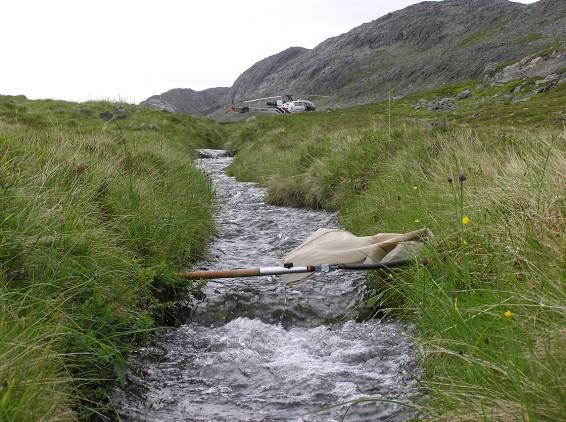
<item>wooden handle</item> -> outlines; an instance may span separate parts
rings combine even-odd
[[[224,278],[251,277],[260,275],[260,268],[253,268],[251,269],[222,270],[216,271],[208,271],[186,272],[182,275],[189,280],[211,279]]]

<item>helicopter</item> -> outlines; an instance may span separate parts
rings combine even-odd
[[[233,100],[231,106],[225,109],[227,113],[232,112],[241,113],[256,112],[274,114],[291,114],[305,112],[311,112],[316,111],[315,104],[311,101],[302,99],[294,100],[291,95],[290,94],[266,97],[243,101],[242,104],[247,104],[262,101],[266,101],[265,107],[249,106],[244,106],[238,107],[234,105],[234,101]],[[330,96],[318,95],[308,95],[307,97],[328,97]]]

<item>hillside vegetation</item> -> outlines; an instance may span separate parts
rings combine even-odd
[[[222,132],[212,121],[146,110],[133,106],[103,102],[77,104],[54,101],[30,101],[16,97],[0,97],[0,421],[68,420],[104,412],[103,406],[112,380],[123,380],[126,353],[136,343],[145,339],[156,324],[172,323],[183,311],[181,304],[199,289],[175,277],[175,270],[187,266],[202,253],[213,226],[211,215],[212,192],[207,179],[191,165],[194,148],[219,146]]]
[[[422,413],[438,420],[560,420],[566,413],[566,307],[566,118],[565,85],[524,102],[493,102],[494,91],[477,92],[459,105],[457,111],[439,112],[417,111],[412,107],[418,98],[430,99],[467,88],[458,86],[395,101],[331,112],[264,118],[229,126],[231,148],[238,152],[230,171],[239,179],[258,182],[267,187],[271,203],[338,210],[343,226],[360,236],[384,232],[405,232],[427,226],[436,237],[420,256],[427,263],[385,274],[372,273],[367,280],[373,291],[364,305],[371,313],[381,312],[400,317],[416,325],[425,372],[422,381]],[[512,86],[496,88],[504,92]]]

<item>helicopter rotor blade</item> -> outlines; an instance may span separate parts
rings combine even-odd
[[[255,99],[244,101],[242,102],[244,103],[248,103],[252,102],[265,100],[278,98],[282,98],[284,96],[280,96],[274,96],[261,98]]]

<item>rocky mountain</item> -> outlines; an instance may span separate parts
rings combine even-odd
[[[159,95],[154,95],[146,100],[141,104],[153,109],[192,115],[203,116],[209,115],[225,106],[225,98],[228,93],[230,88],[224,87],[217,87],[200,91],[184,88],[173,89]]]
[[[194,107],[195,90],[174,90],[152,98],[164,101],[180,111],[222,118],[222,107],[233,99],[236,102],[250,98],[282,94],[315,94],[330,95],[333,106],[346,106],[371,102],[382,99],[391,91],[394,96],[405,95],[412,92],[481,77],[486,67],[495,69],[548,47],[566,43],[566,0],[542,0],[528,5],[502,0],[447,0],[438,2],[425,1],[364,24],[342,35],[326,40],[311,50],[298,47],[293,47],[260,61],[244,72],[229,89],[219,88],[212,92],[219,96],[214,99],[211,91],[209,107]]]

